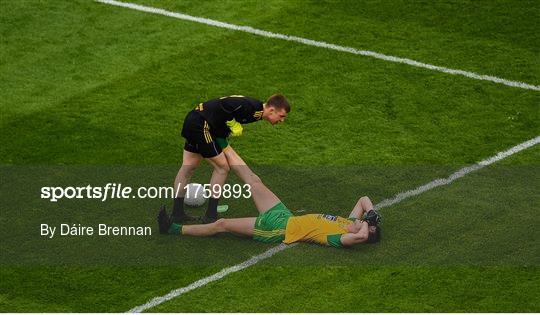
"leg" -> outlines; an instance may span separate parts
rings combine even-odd
[[[208,224],[188,225],[184,225],[182,228],[182,235],[201,236],[211,236],[223,232],[228,232],[237,234],[245,236],[253,236],[253,231],[255,224],[256,218],[240,218],[236,219],[220,219],[213,223]]]
[[[182,167],[179,172],[175,181],[175,192],[177,198],[175,198],[175,207],[177,211],[173,212],[174,222],[182,222],[182,220],[178,220],[176,214],[183,213],[183,198],[185,195],[185,186],[189,181],[194,170],[203,158],[207,159],[214,167],[214,171],[211,182],[213,188],[215,184],[223,185],[225,181],[228,171],[228,165],[225,157],[221,154],[221,149],[214,140],[210,132],[210,128],[208,122],[203,119],[204,118],[193,110],[186,116],[182,130],[182,135],[186,140],[184,148],[184,158]],[[210,218],[207,222],[215,221],[217,217],[217,198],[210,198],[206,218]],[[219,158],[220,153],[223,157]],[[177,210],[181,207],[182,211]]]
[[[212,192],[212,198],[219,198],[219,194],[215,193],[213,187],[216,185],[222,186],[225,182],[229,172],[230,168],[227,160],[224,154],[220,152],[220,154],[216,156],[211,158],[207,158],[207,161],[213,166],[214,170],[210,181]]]
[[[217,221],[223,220],[224,229],[228,232],[245,236],[248,236],[252,237],[255,224],[257,217],[249,217],[247,218],[225,219],[221,219]]]
[[[280,202],[281,202],[279,198],[262,183],[261,179],[254,173],[234,150],[233,148],[229,146],[223,152],[227,158],[230,166],[243,181],[250,186],[252,197],[257,208],[260,213],[264,213],[265,212]]]
[[[202,158],[200,154],[188,151],[184,148],[183,154],[183,158],[182,165],[177,174],[175,179],[174,186],[174,196],[172,217],[174,222],[181,222],[190,218],[185,214],[183,205],[185,194],[185,187],[189,182],[192,176],[194,171],[199,165]]]
[[[211,192],[212,190],[212,196],[209,200],[207,211],[205,215],[205,220],[208,222],[214,222],[217,218],[217,207],[220,195],[218,189],[214,189],[215,186],[223,187],[229,172],[230,168],[227,160],[224,154],[221,151],[217,156],[211,157],[206,159],[214,168],[210,182]]]
[[[203,157],[199,154],[183,150],[183,158],[182,165],[177,174],[175,179],[174,186],[175,198],[181,198],[185,197],[185,187],[189,182],[192,176],[194,171],[199,165]]]

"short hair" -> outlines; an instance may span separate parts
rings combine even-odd
[[[281,94],[275,94],[271,96],[267,100],[266,104],[273,107],[277,109],[284,109],[288,114],[290,111],[290,106],[285,96]]]
[[[381,230],[380,226],[376,226],[376,229],[374,233],[370,233],[368,234],[368,238],[367,243],[371,243],[370,244],[379,242],[381,237]]]

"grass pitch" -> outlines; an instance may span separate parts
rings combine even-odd
[[[100,203],[89,200],[52,203],[39,199],[39,187],[47,185],[77,185],[118,181],[144,186],[171,184],[180,162],[183,143],[179,132],[184,115],[198,102],[227,94],[243,94],[262,98],[279,91],[288,96],[294,109],[284,125],[275,127],[262,123],[245,126],[245,135],[231,144],[292,210],[346,215],[360,194],[369,195],[377,202],[447,174],[539,135],[539,93],[363,57],[256,36],[85,1],[57,2],[20,1],[3,4],[1,19],[0,107],[1,218],[0,311],[101,312],[124,311],[263,252],[272,246],[226,235],[210,238],[168,237],[46,240],[39,236],[39,224],[67,222],[152,225],[159,200],[129,200]],[[150,311],[377,312],[381,311],[432,312],[539,312],[538,227],[539,149],[535,147],[453,183],[384,209],[384,238],[380,245],[341,250],[304,244],[287,250],[255,266],[156,307]],[[540,80],[538,21],[540,7],[536,1],[488,1],[440,3],[315,2],[285,1],[253,2],[137,1],[144,4],[241,25],[419,60],[428,63],[537,84]],[[255,215],[250,200],[233,200],[227,218]],[[208,179],[208,169],[196,174],[201,183]]]

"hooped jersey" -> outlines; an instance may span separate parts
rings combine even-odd
[[[225,138],[229,136],[230,130],[226,123],[228,121],[234,119],[241,124],[245,124],[257,121],[262,119],[263,109],[263,102],[253,98],[239,95],[232,95],[210,100],[196,106],[195,111],[199,113],[207,121],[210,126],[211,133],[215,136]]]
[[[319,243],[319,244],[337,247],[341,247],[341,235],[347,233],[348,233],[347,227],[353,223],[351,220],[337,216],[322,214],[306,214],[308,215],[296,216],[289,218],[286,229],[284,243],[288,244],[299,241]]]

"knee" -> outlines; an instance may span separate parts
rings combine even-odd
[[[224,175],[228,174],[230,170],[230,165],[229,167],[228,163],[223,163],[225,164],[220,164],[215,166],[214,169],[217,172]]]
[[[184,174],[188,176],[192,176],[195,170],[198,166],[199,165],[187,165],[183,164],[180,169],[179,172],[180,174]]]

